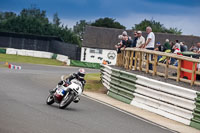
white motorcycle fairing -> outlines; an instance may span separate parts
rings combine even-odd
[[[70,85],[66,87],[66,91],[68,89],[72,89],[77,95],[81,95],[82,93],[83,87],[82,83],[78,80],[77,79],[73,79],[72,81],[71,79],[71,84]]]

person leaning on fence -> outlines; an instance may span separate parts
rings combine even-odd
[[[115,45],[116,50],[117,48],[117,53],[120,54],[121,52],[122,42],[123,36],[121,35],[119,35],[118,38],[120,41],[117,45]]]
[[[119,35],[118,38],[120,41],[116,46],[115,44],[115,47],[117,51],[117,59],[118,61],[116,65],[119,66],[123,65],[121,64],[122,60],[122,56],[121,52],[122,44],[123,35]]]
[[[146,42],[143,46],[143,48],[145,48],[149,50],[154,50],[155,42],[155,36],[153,32],[152,33],[152,29],[149,25],[146,29],[147,34],[148,33],[147,37]],[[149,67],[149,69],[152,70],[153,68],[152,69],[152,65],[150,62]],[[150,55],[151,56],[151,60],[154,58],[152,57],[154,56]]]
[[[117,57],[120,61],[117,63],[122,63],[122,60],[121,49],[125,49],[126,47],[130,47],[132,43],[132,42],[131,38],[126,34],[128,33],[124,31],[121,36],[120,34],[118,37],[118,39],[122,40],[119,42],[121,43],[117,43],[119,44],[114,46],[117,48],[117,53],[118,53]],[[117,64],[118,66],[122,66],[124,64]]]
[[[130,36],[126,35],[128,34],[123,34],[124,32],[122,34],[123,36],[122,43],[122,47],[126,48],[127,47],[131,47],[131,46],[133,42],[133,41]]]

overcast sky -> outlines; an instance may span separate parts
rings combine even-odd
[[[110,17],[115,19],[123,25],[127,27],[127,29],[131,29],[132,26],[139,23],[146,18],[147,19],[153,19],[160,22],[167,28],[172,27],[177,27],[178,29],[182,29],[183,34],[188,35],[195,35],[200,36],[200,0],[0,0],[0,11],[12,11],[18,13],[24,8],[30,8],[32,4],[36,6],[36,7],[46,11],[49,18],[52,19],[53,15],[56,11],[61,19],[61,22],[69,27],[73,27],[77,21],[82,20],[93,21],[101,17]]]

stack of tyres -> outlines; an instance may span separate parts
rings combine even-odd
[[[14,64],[9,64],[8,67],[10,69],[14,69],[21,70],[21,66],[13,65]]]

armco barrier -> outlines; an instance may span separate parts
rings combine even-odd
[[[121,70],[115,69],[111,67],[106,65],[101,65],[101,78],[103,84],[108,90],[107,94],[112,97],[121,101],[147,110],[158,114],[168,118],[185,124],[200,129],[200,93],[189,89],[162,82],[144,77],[139,75],[137,75]]]

